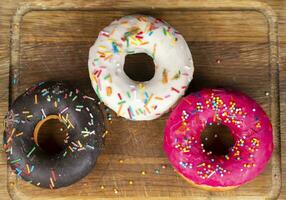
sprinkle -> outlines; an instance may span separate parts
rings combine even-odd
[[[43,94],[42,92],[42,96],[45,96],[50,92],[46,90]]]
[[[104,37],[109,37],[110,34],[109,33],[105,31],[101,31],[100,34],[101,35],[106,36]]]
[[[18,132],[20,133],[16,134],[16,137],[23,135],[23,132]]]
[[[110,55],[105,57],[104,60],[110,60],[113,56],[111,53]]]
[[[107,88],[106,86],[106,92],[107,96],[111,96],[112,94],[112,89],[109,85]]]
[[[11,163],[9,164],[13,164],[18,162],[21,161],[21,158],[17,159],[9,162]]]
[[[69,123],[68,128],[71,126],[74,130],[74,126],[69,119],[67,119],[68,125]]]
[[[57,108],[58,104],[56,100],[54,103],[54,107]]]
[[[14,134],[16,130],[17,129],[13,128],[10,136],[8,140],[7,139],[7,143],[9,143],[11,141]]]
[[[70,152],[74,152],[74,151],[71,146],[68,146],[68,148],[72,151]]]
[[[130,92],[128,90],[126,93],[129,99],[130,98],[131,98]]]
[[[47,100],[49,103],[51,101],[51,97],[52,96],[48,95]]]
[[[149,97],[148,92],[145,91],[144,94],[147,99]]]
[[[100,58],[104,58],[105,57],[105,53],[107,52],[97,51],[97,55],[98,53]],[[95,74],[94,73],[94,75],[95,75]]]
[[[202,164],[197,165],[197,168],[205,166],[205,163],[200,163]]]
[[[172,87],[171,90],[176,92],[179,93],[179,90],[175,89],[177,88]]]
[[[108,131],[107,130],[103,133],[102,138],[104,138],[108,133]]]
[[[82,145],[80,141],[78,139],[77,143],[78,143],[81,148],[82,146]]]
[[[36,94],[34,97],[34,104],[38,104],[38,96]]]
[[[139,83],[138,85],[139,89],[144,90],[145,88],[145,87],[144,83]]]
[[[60,113],[61,114],[63,114],[67,109],[68,111],[68,107],[64,108]]]
[[[52,187],[54,188],[55,186],[53,181],[51,177],[50,178],[50,182]]]
[[[112,78],[111,74],[109,74],[105,76],[104,79],[104,80],[109,79],[109,82],[112,83]]]
[[[89,113],[90,117],[93,118],[94,118],[92,114],[93,113]]]
[[[81,131],[81,133],[88,133],[89,135],[90,131]]]
[[[151,113],[148,107],[145,105],[144,107],[149,114]]]
[[[207,178],[209,178],[213,175],[214,175],[216,171],[214,170],[213,172],[209,174]]]
[[[143,39],[143,36],[137,35],[134,37],[138,39]]]
[[[147,41],[143,42],[139,45],[145,45],[150,43]]]
[[[35,150],[36,148],[35,145],[27,155],[28,159]]]
[[[34,165],[32,165],[30,171],[31,174],[34,170]]]
[[[120,93],[117,94],[120,100],[122,100],[122,97]]]
[[[181,73],[180,69],[178,72],[179,73],[177,73],[173,76],[172,80],[176,80],[180,77]]]
[[[168,73],[166,69],[164,69],[162,73],[162,82],[163,84],[167,84],[168,82]]]
[[[141,114],[143,114],[143,112],[141,108],[138,109]]]
[[[123,104],[120,104],[119,109],[118,107],[117,115],[119,116],[123,106]]]
[[[96,76],[98,79],[100,77],[102,70],[100,69],[96,71],[98,71],[98,72]]]
[[[155,96],[155,99],[159,100],[163,100],[163,98],[158,96]]]
[[[42,107],[41,111],[44,117],[45,119],[46,117],[46,115],[44,110],[43,109]]]
[[[56,181],[56,176],[54,170],[51,170],[51,174],[54,181]]]
[[[136,114],[139,115],[141,114],[137,111],[139,110],[135,110]]]
[[[75,96],[72,100],[73,101],[75,101],[78,97],[79,96]]]
[[[90,148],[90,149],[94,150],[94,147],[87,144],[86,147]]]
[[[28,115],[27,118],[32,118],[34,116],[32,115]]]
[[[147,106],[153,97],[155,95],[151,94],[151,96],[150,96],[145,104],[145,106]]]
[[[160,169],[157,168],[154,170],[156,174],[160,174]]]
[[[132,119],[132,115],[130,110],[130,106],[128,109],[129,118]]]
[[[120,105],[126,103],[126,101],[124,100],[120,101],[119,100],[118,105]]]
[[[76,147],[79,147],[76,143],[72,141],[71,143]]]
[[[166,37],[167,34],[167,32],[164,26],[163,28],[163,32]]]
[[[129,39],[127,37],[126,39],[127,47],[131,46],[130,45]]]
[[[119,52],[118,48],[115,42],[112,42],[112,45],[113,51],[115,54]]]
[[[98,46],[99,49],[101,49],[105,50],[107,48],[104,46]]]
[[[154,60],[156,51],[157,44],[154,44],[153,49],[152,57]]]
[[[82,97],[85,99],[89,99],[93,101],[95,101],[95,99],[91,97],[85,95],[85,96]]]
[[[20,176],[22,172],[23,171],[18,168],[16,168],[17,173],[18,171],[17,175]]]
[[[141,175],[145,176],[146,175],[146,171],[141,171]]]

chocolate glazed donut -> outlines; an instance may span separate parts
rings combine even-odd
[[[7,154],[8,162],[15,173],[27,181],[35,185],[45,188],[58,188],[70,185],[87,175],[94,166],[97,158],[103,146],[103,133],[105,130],[103,116],[94,98],[86,96],[77,89],[70,87],[67,83],[59,82],[42,82],[28,89],[25,93],[18,97],[10,108],[5,120],[4,143],[4,148]],[[38,135],[40,127],[47,121],[52,119],[62,122],[67,132],[65,136],[62,150],[54,154],[45,152],[38,143]]]

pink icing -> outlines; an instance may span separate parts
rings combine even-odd
[[[247,182],[253,179],[262,172],[270,158],[273,150],[272,126],[266,114],[260,106],[251,98],[239,92],[227,91],[220,89],[205,89],[195,93],[193,93],[183,98],[170,115],[166,125],[164,139],[164,150],[169,160],[175,169],[181,174],[195,183],[201,185],[207,185],[213,187],[238,186]],[[216,156],[205,152],[201,144],[200,135],[205,126],[214,123],[219,123],[228,126],[232,133],[235,143],[226,156]]]

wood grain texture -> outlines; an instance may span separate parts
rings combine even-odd
[[[214,193],[197,190],[192,188],[172,171],[169,165],[166,170],[162,170],[160,175],[154,174],[154,169],[167,162],[161,149],[162,131],[167,115],[150,123],[142,122],[135,124],[116,117],[111,127],[111,135],[107,136],[106,148],[96,167],[89,176],[73,186],[76,190],[65,189],[52,192],[40,190],[19,180],[13,185],[9,184],[9,188],[18,187],[13,192],[13,197],[24,197],[29,198],[32,194],[34,198],[50,198],[62,195],[75,196],[83,199],[95,197],[123,197],[131,199],[140,196],[170,198],[191,196],[199,199],[218,198],[235,195],[250,195],[254,200],[264,195],[271,183],[269,176],[270,167],[260,176],[256,180],[237,190],[224,193]],[[196,66],[195,79],[192,84],[194,90],[204,86],[220,86],[238,89],[243,91],[257,100],[267,112],[270,110],[269,97],[265,97],[265,92],[270,90],[269,83],[269,55],[267,32],[265,18],[259,13],[251,11],[246,12],[232,11],[211,11],[213,12],[199,11],[192,12],[181,9],[166,12],[153,10],[143,12],[161,17],[177,28],[185,37],[191,48]],[[45,79],[57,79],[76,80],[78,85],[87,91],[91,92],[87,76],[86,63],[88,49],[95,39],[97,32],[115,18],[133,12],[116,10],[112,12],[73,11],[31,12],[24,17],[22,29],[20,67],[19,87],[14,90],[14,96],[16,96],[33,83]],[[10,19],[18,6],[17,1],[7,3],[0,2],[1,11],[0,15],[3,19],[3,29],[0,29],[0,88],[0,121],[7,110],[9,62],[8,40]],[[281,86],[281,122],[285,121],[285,91],[286,70],[283,66],[286,62],[286,54],[283,34],[280,33],[280,59],[281,69],[280,74]],[[272,1],[270,6],[279,13],[279,31],[285,30],[283,22],[286,18],[283,13],[283,1]],[[286,149],[285,130],[285,124],[281,123],[282,127],[282,157],[286,157],[283,153],[283,148]],[[5,172],[5,156],[1,153],[1,162]],[[281,200],[286,198],[286,190],[282,186]],[[182,9],[186,4],[182,1],[178,1],[177,6]],[[0,193],[4,194],[3,199],[8,197],[4,186]],[[147,176],[141,177],[140,170],[147,170]],[[138,130],[138,126],[146,127],[150,132]],[[114,7],[115,2],[105,2],[106,6]],[[120,7],[132,7],[124,1]],[[107,185],[104,191],[99,189],[100,184]],[[115,187],[121,191],[116,196],[113,191]],[[134,180],[135,185],[128,185],[128,179]],[[124,164],[119,164],[118,159],[124,159]],[[220,64],[216,63],[217,58],[221,60]],[[229,6],[231,1],[225,1]],[[144,5],[138,3],[139,7]],[[284,171],[282,176],[286,177]]]

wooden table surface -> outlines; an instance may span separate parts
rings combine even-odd
[[[268,4],[276,13],[278,17],[278,21],[279,43],[279,51],[280,55],[279,59],[280,67],[280,87],[281,121],[280,120],[281,128],[281,141],[282,163],[282,186],[281,193],[279,199],[286,199],[286,188],[284,183],[283,185],[283,179],[285,183],[286,181],[286,123],[286,65],[286,1],[280,0],[273,0],[269,1],[265,0],[260,0],[256,3],[262,2]],[[6,100],[9,95],[9,78],[10,52],[9,45],[10,27],[11,17],[13,16],[20,4],[28,1],[20,0],[2,0],[0,3],[0,110],[7,110],[8,105]],[[7,171],[6,158],[2,148],[1,147],[0,154],[0,174],[1,178],[0,185],[0,199],[9,199],[9,195],[7,189]],[[0,121],[2,121],[5,113],[0,112]],[[3,130],[3,126],[0,122],[0,130]],[[179,5],[180,0],[175,1]],[[110,5],[112,5],[112,1],[109,1]],[[230,2],[226,0],[221,1],[223,4],[223,1]],[[203,3],[207,3],[207,1],[202,1]],[[27,2],[33,2],[31,0]],[[2,138],[2,132],[0,135]],[[38,0],[33,0],[36,2]]]

